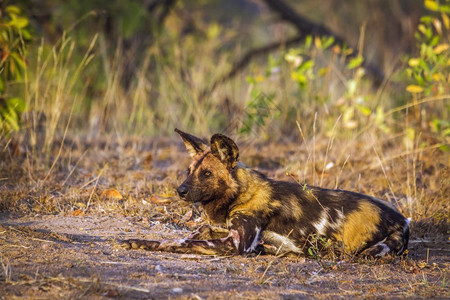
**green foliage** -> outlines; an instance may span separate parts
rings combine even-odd
[[[92,29],[99,31],[104,29],[110,37],[123,38],[131,38],[137,32],[145,28],[148,15],[147,10],[144,3],[139,3],[142,1],[128,1],[114,0],[106,2],[102,0],[68,0],[64,1],[49,1],[48,8],[53,4],[60,7],[60,12],[56,15],[58,19],[53,20],[53,24],[62,26],[66,29],[81,21],[86,15],[93,14],[98,18],[90,18],[77,29],[77,37],[81,39],[82,44],[89,44],[89,38],[92,33]]]
[[[238,132],[240,134],[249,134],[256,129],[264,126],[269,118],[275,118],[279,116],[279,112],[274,105],[273,100],[275,95],[267,95],[255,89],[252,92],[252,96],[251,100],[248,104],[245,111],[245,116],[240,128]]]
[[[316,234],[313,234],[309,235],[308,240],[307,239],[308,245],[307,252],[310,257],[316,259],[320,259],[325,256],[334,257],[336,256],[336,252],[335,246],[331,240],[323,236],[321,236]]]
[[[406,91],[413,94],[415,99],[420,95],[439,97],[446,95],[450,92],[450,42],[449,38],[450,28],[450,2],[446,0],[443,4],[435,0],[424,0],[424,7],[430,11],[429,15],[422,16],[415,35],[419,52],[417,56],[408,59],[406,71],[409,81]],[[435,132],[444,139],[450,138],[450,130],[449,121],[440,119],[445,116],[445,111],[444,113],[433,117],[429,122],[431,131]],[[439,149],[445,151],[449,151],[448,147],[444,144]],[[449,107],[447,105],[447,116]]]
[[[316,37],[313,42],[312,36],[308,36],[305,40],[304,44],[297,48],[290,48],[284,56],[285,61],[289,63],[290,69],[291,79],[298,84],[299,90],[305,90],[308,84],[316,78],[314,55],[311,55],[314,50],[319,51],[326,51],[334,42],[334,37]],[[327,73],[327,68],[323,68],[317,71],[320,77]]]
[[[344,128],[351,130],[366,122],[368,118],[374,119],[377,126],[383,130],[388,130],[383,123],[384,119],[384,113],[383,109],[374,110],[371,105],[367,100],[369,98],[366,91],[364,91],[364,86],[366,79],[365,72],[362,66],[364,58],[360,55],[350,59],[348,57],[354,53],[353,49],[338,45],[333,45],[335,40],[331,37],[316,37],[308,36],[303,44],[295,48],[288,49],[284,56],[290,71],[290,79],[297,84],[299,97],[305,104],[305,98],[313,100],[308,103],[310,108],[316,108],[321,105],[333,105],[337,107],[333,111],[340,113]],[[338,58],[340,60],[339,64],[345,61],[345,69],[338,77],[340,82],[344,88],[339,88],[337,93],[332,94],[323,87],[335,85],[336,79],[333,79]],[[333,114],[326,120],[328,131],[331,132],[337,116]]]
[[[31,39],[31,34],[29,30],[29,21],[19,7],[11,5],[0,11],[1,15],[0,24],[0,53],[1,57],[0,66],[0,132],[8,134],[11,131],[19,129],[20,120],[20,116],[24,111],[26,107],[24,100],[14,95],[10,95],[8,88],[10,84],[22,82],[25,71],[27,67],[26,58],[26,51],[27,45]]]
[[[351,59],[347,66],[348,69],[353,69],[361,66],[364,61],[364,58],[362,56],[358,56],[356,57]]]
[[[406,87],[406,91],[415,94],[423,93],[425,95],[442,95],[449,91],[450,78],[449,74],[450,68],[449,35],[450,23],[449,19],[450,5],[448,1],[440,4],[439,1],[425,0],[423,5],[428,9],[435,13],[421,17],[415,36],[417,40],[419,52],[417,57],[409,58],[408,63],[407,74],[410,79],[410,84]]]

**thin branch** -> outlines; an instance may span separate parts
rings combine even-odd
[[[343,45],[345,44],[349,44],[346,40],[323,25],[312,22],[297,13],[289,6],[281,0],[263,0],[270,8],[278,13],[283,20],[295,26],[298,31],[298,35],[286,41],[276,42],[259,48],[253,49],[248,52],[239,60],[233,64],[233,68],[227,73],[215,81],[214,81],[212,85],[201,92],[199,96],[199,101],[201,101],[205,98],[210,96],[218,86],[230,80],[248,66],[251,61],[254,57],[264,55],[283,46],[286,47],[301,42],[308,35],[329,36],[334,38],[335,43]],[[365,61],[361,64],[374,79],[374,83],[377,87],[383,82],[385,75],[378,67]],[[358,52],[355,51],[351,54],[346,56],[347,59],[358,56]]]
[[[325,26],[323,25],[312,22],[300,15],[291,7],[282,0],[263,0],[270,8],[278,13],[282,19],[296,27],[298,31],[304,35],[308,35],[329,36],[334,38],[336,43],[343,45],[345,44],[349,45],[349,43],[342,37]],[[382,83],[385,77],[383,72],[376,66],[367,62],[365,59],[362,65],[374,79],[374,83],[377,87]],[[347,59],[355,57],[359,54],[355,51],[346,57]]]
[[[281,47],[287,47],[300,42],[306,37],[302,35],[297,36],[285,41],[275,42],[259,48],[253,49],[247,52],[241,59],[234,63],[233,68],[226,74],[215,81],[213,83],[211,86],[201,92],[199,97],[200,101],[207,97],[211,95],[218,86],[226,82],[235,76],[243,70],[251,61],[254,57],[266,54]]]

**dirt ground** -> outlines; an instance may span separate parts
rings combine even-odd
[[[413,240],[410,248],[411,258],[406,260],[394,259],[360,262],[338,261],[334,262],[300,258],[296,259],[270,256],[248,257],[213,257],[197,255],[184,255],[121,249],[116,242],[118,239],[144,236],[148,238],[175,238],[187,235],[187,230],[180,230],[165,224],[151,224],[132,217],[88,216],[79,217],[38,215],[23,217],[2,214],[0,226],[0,248],[3,256],[2,267],[9,271],[7,280],[0,285],[0,292],[4,298],[126,298],[276,298],[316,297],[320,298],[353,297],[432,297],[445,298],[450,296],[447,283],[450,265],[448,251],[440,246]]]
[[[366,297],[373,298],[450,298],[449,280],[450,254],[447,223],[435,231],[432,223],[413,221],[408,259],[389,258],[383,260],[296,258],[268,256],[222,257],[127,250],[119,246],[119,240],[131,238],[159,239],[184,237],[194,228],[202,224],[199,211],[175,198],[173,191],[185,176],[183,172],[189,160],[181,144],[171,142],[166,144],[123,147],[85,146],[91,149],[88,153],[81,147],[73,147],[69,156],[61,158],[50,177],[46,178],[47,171],[26,170],[29,163],[25,158],[21,164],[3,164],[4,169],[0,171],[0,196],[2,200],[0,218],[0,299],[31,298],[35,299],[64,298],[100,299],[105,298],[188,299],[265,298],[269,299]],[[327,169],[322,184],[332,188],[335,177],[340,177],[340,187],[367,193],[379,191],[383,197],[383,190],[378,184],[385,185],[381,171],[370,165],[377,160],[363,161],[367,154],[355,148],[345,169],[341,167]],[[294,164],[298,161],[307,161],[308,153],[294,152],[293,144],[275,150],[269,144],[245,149],[244,161],[273,177],[286,179],[286,169],[300,171],[294,174],[301,181],[303,168]],[[441,176],[437,168],[432,168],[420,179],[425,183],[433,181],[431,176]],[[336,152],[327,158],[340,167],[345,157]],[[108,200],[103,199],[109,188],[115,188],[121,195]],[[388,173],[392,182],[402,181],[402,173]],[[448,158],[444,156],[443,160],[433,157],[434,164],[445,163]],[[386,163],[387,170],[393,170],[395,165]]]
[[[447,283],[450,265],[448,251],[440,246],[413,240],[410,248],[411,258],[406,260],[394,259],[360,262],[283,258],[271,256],[247,257],[213,257],[197,255],[184,255],[121,249],[116,242],[118,239],[144,236],[148,238],[175,238],[187,235],[187,230],[180,230],[165,224],[149,224],[133,217],[87,216],[78,217],[38,215],[23,217],[1,214],[0,247],[3,256],[2,267],[8,270],[8,279],[0,285],[0,292],[4,298],[132,298],[280,298],[312,297],[323,298],[350,297],[432,297],[445,298],[450,296]]]

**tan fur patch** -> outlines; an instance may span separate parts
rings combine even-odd
[[[294,218],[298,220],[300,220],[301,219],[303,215],[303,211],[301,205],[300,205],[297,197],[293,195],[291,195],[287,197],[286,201],[287,201],[291,204],[289,208],[290,208],[289,212],[288,213]],[[278,202],[273,202],[270,204],[274,207],[278,207],[277,206],[276,204],[278,204],[278,206],[282,205]]]
[[[359,206],[358,210],[352,212],[345,217],[344,223],[340,231],[333,236],[338,240],[344,243],[345,251],[350,253],[362,248],[366,242],[370,240],[378,229],[378,226],[380,222],[380,216],[378,208],[368,202],[362,202]]]
[[[268,182],[260,179],[252,174],[250,170],[246,169],[237,169],[237,176],[241,185],[241,193],[232,206],[230,215],[231,219],[235,214],[242,213],[253,215],[257,213],[267,216],[272,211],[269,204],[272,198],[272,191]]]

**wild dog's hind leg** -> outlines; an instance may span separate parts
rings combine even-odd
[[[407,249],[409,237],[409,221],[407,221],[403,228],[398,228],[384,239],[362,251],[361,254],[362,256],[383,257],[388,253],[392,253],[397,255],[401,255]]]

